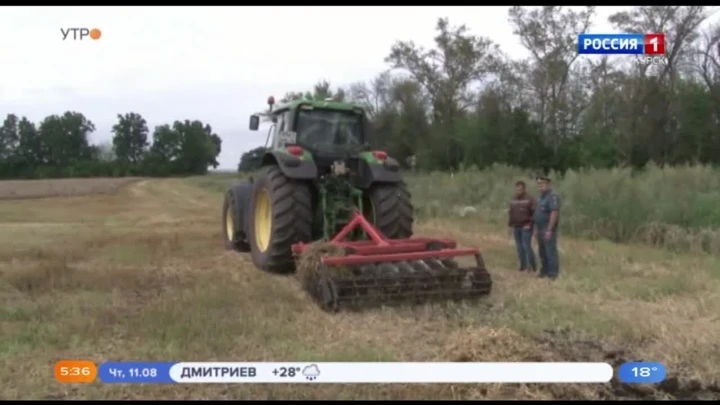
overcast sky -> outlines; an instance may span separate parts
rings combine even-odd
[[[50,114],[71,110],[82,112],[96,124],[97,130],[92,136],[92,142],[108,141],[118,113],[134,111],[144,115],[150,128],[179,119],[198,119],[210,124],[222,138],[221,168],[234,169],[242,152],[265,143],[265,133],[247,131],[248,115],[263,108],[268,95],[282,96],[287,90],[306,90],[322,78],[338,86],[370,79],[388,67],[383,60],[395,40],[412,40],[421,45],[431,46],[437,17],[449,17],[451,24],[466,24],[473,33],[491,38],[513,57],[523,57],[525,53],[507,21],[507,7],[239,7],[3,7],[0,16],[0,116],[11,112],[38,121]],[[99,28],[102,33],[100,40],[62,41],[61,29],[73,27]],[[592,32],[613,32],[606,20],[609,15],[626,7],[599,7]]]

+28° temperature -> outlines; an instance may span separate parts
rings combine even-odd
[[[283,377],[294,377],[300,372],[300,368],[298,367],[280,367],[275,369],[271,372],[276,376]]]

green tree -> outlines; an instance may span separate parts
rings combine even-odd
[[[112,128],[113,138],[112,142],[115,155],[119,162],[135,164],[141,162],[148,147],[148,129],[146,120],[139,114],[133,112],[123,115],[117,114],[118,121]]]
[[[168,175],[176,172],[181,153],[182,140],[179,133],[175,131],[167,124],[159,126],[156,126],[153,132],[153,141],[148,154],[146,158],[146,162],[149,172],[155,175]]]
[[[463,159],[463,149],[459,138],[458,127],[459,122],[474,102],[476,95],[471,89],[473,85],[486,79],[488,75],[499,70],[498,60],[499,50],[489,39],[470,34],[465,24],[453,28],[447,19],[440,18],[436,26],[435,48],[430,50],[417,46],[413,41],[399,41],[394,44],[386,60],[395,69],[403,69],[428,93],[432,107],[432,122],[434,127],[435,145],[443,145],[441,149],[445,155],[446,164],[452,168],[457,168]]]
[[[209,166],[218,167],[217,157],[221,150],[221,139],[217,134],[213,133],[210,125],[206,125],[199,121],[184,120],[186,121],[175,121],[172,126],[166,125],[156,127],[153,136],[153,141],[148,159],[148,163],[156,174],[206,174]]]
[[[95,130],[94,124],[90,121],[81,113],[67,111],[62,116],[56,115],[52,115],[45,118],[41,123],[39,127],[41,142],[42,153],[46,155],[48,164],[57,167],[70,167],[74,164],[82,160],[87,160],[91,158],[92,152],[88,138],[89,134]]]
[[[216,159],[220,152],[221,141],[219,137],[213,133],[210,125],[206,125],[197,120],[193,121],[185,120],[184,122],[176,121],[173,125],[173,130],[180,134],[181,143],[180,152],[180,160],[183,173],[206,174],[209,166],[217,167],[218,163]]]
[[[23,164],[26,173],[32,171],[34,167],[47,163],[48,157],[48,153],[44,146],[42,138],[35,124],[23,117],[18,124],[18,129],[19,143],[17,153]]]
[[[18,163],[19,134],[18,123],[18,116],[9,113],[0,128],[0,177],[11,177],[15,171]]]
[[[302,100],[321,100],[332,99],[336,101],[344,101],[346,95],[344,89],[340,88],[333,90],[331,84],[325,80],[320,80],[314,87],[312,91],[298,92],[291,91],[286,93],[280,101],[284,103],[291,101]]]
[[[3,122],[2,126],[0,128],[0,161],[6,160],[11,158],[15,155],[19,142],[18,124],[19,120],[17,116],[13,114],[8,114]]]

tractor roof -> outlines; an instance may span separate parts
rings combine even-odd
[[[272,113],[278,113],[290,109],[295,109],[302,105],[310,106],[315,108],[319,108],[344,111],[355,111],[359,109],[365,110],[363,106],[357,104],[345,102],[318,100],[296,100],[280,105],[274,109]]]

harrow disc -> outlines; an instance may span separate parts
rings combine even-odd
[[[322,309],[333,312],[343,309],[355,309],[382,305],[415,304],[450,300],[455,301],[480,298],[489,294],[492,287],[492,280],[479,257],[478,265],[470,267],[461,267],[452,259],[435,259],[380,263],[350,266],[339,269],[320,265],[304,283],[305,289]]]

